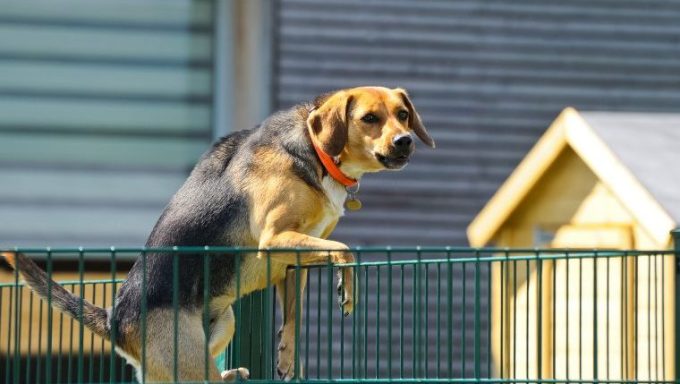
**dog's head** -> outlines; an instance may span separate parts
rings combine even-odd
[[[315,104],[315,108],[309,115],[307,122],[315,142],[323,151],[332,156],[339,156],[343,169],[354,175],[386,169],[401,169],[408,163],[414,150],[414,135],[427,145],[433,148],[435,144],[423,125],[405,90],[399,88],[391,89],[380,87],[360,87],[340,91],[318,98]]]

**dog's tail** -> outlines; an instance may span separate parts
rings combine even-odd
[[[11,266],[20,273],[30,288],[45,300],[51,300],[51,305],[57,309],[79,321],[94,333],[108,340],[110,339],[110,330],[108,324],[108,314],[106,309],[98,307],[85,300],[82,301],[82,319],[81,316],[81,299],[65,289],[60,285],[51,279],[34,261],[22,254],[17,252],[9,252],[5,251],[0,253]]]

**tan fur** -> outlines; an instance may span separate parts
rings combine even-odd
[[[13,252],[2,252],[1,251],[0,256],[3,256],[7,263],[13,268],[15,268],[16,264],[16,254]]]
[[[279,302],[283,318],[283,325],[279,331],[280,341],[278,348],[279,357],[277,367],[284,377],[293,377],[295,372],[294,358],[296,346],[295,343],[295,332],[296,310],[298,304],[302,309],[302,293],[306,287],[307,277],[307,270],[301,270],[299,281],[299,294],[296,293],[296,271],[288,271],[286,278],[276,284],[277,297]],[[304,377],[303,366],[299,366],[299,376]],[[301,301],[300,303],[296,303],[298,295]],[[300,314],[300,320],[303,314]]]
[[[407,92],[404,89],[399,88],[395,89],[400,95],[403,101],[410,112],[409,117],[409,126],[424,143],[432,148],[436,147],[434,142],[427,132],[422,122],[418,113],[413,106],[412,102],[411,102]]]
[[[349,92],[341,91],[330,96],[325,102],[308,116],[307,123],[310,128],[315,143],[331,156],[337,156],[343,149],[345,145],[349,126],[348,121],[349,106],[350,108],[353,98]]]
[[[154,343],[147,343],[145,370],[147,382],[174,382],[174,369],[177,368],[177,376],[179,381],[193,381],[198,377],[203,378],[206,362],[204,355],[206,341],[204,336],[201,311],[193,312],[183,309],[179,310],[177,316],[177,327],[180,331],[177,336],[177,358],[175,362],[174,338],[175,334],[174,313],[173,309],[156,309],[149,312],[147,316],[147,324],[152,326],[147,326],[147,340],[154,339]],[[222,381],[212,356],[208,356],[208,372],[210,381]],[[212,350],[217,350],[212,345],[207,345]],[[209,340],[209,344],[213,344],[215,340]],[[219,344],[226,344],[223,339]],[[137,363],[141,366],[141,362]]]

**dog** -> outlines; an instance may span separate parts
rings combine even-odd
[[[204,254],[183,254],[178,258],[177,313],[177,352],[174,346],[175,314],[173,307],[173,254],[148,252],[144,263],[138,258],[117,294],[114,308],[101,308],[80,299],[53,282],[33,261],[20,253],[3,252],[6,261],[18,270],[30,288],[45,300],[49,296],[54,307],[80,321],[94,333],[108,340],[114,338],[116,349],[135,369],[139,382],[171,382],[176,371],[179,381],[230,381],[239,376],[245,379],[249,374],[247,368],[235,368],[220,373],[212,357],[205,361],[205,347],[213,357],[225,350],[234,333],[235,321],[232,305],[240,296],[275,285],[284,320],[280,330],[277,370],[281,379],[292,380],[295,370],[295,295],[283,293],[294,291],[296,276],[289,266],[325,263],[352,263],[355,259],[345,244],[327,239],[348,205],[356,204],[355,190],[361,177],[366,173],[401,169],[408,163],[415,147],[414,135],[429,147],[435,146],[405,90],[380,87],[360,87],[336,91],[274,114],[252,130],[237,131],[219,140],[202,156],[188,178],[171,200],[156,223],[146,243],[146,247],[189,246],[233,246],[256,247],[259,251],[243,255],[237,267],[234,255],[213,254],[209,259],[209,336],[207,340],[203,328]],[[355,294],[352,268],[343,268],[339,274],[338,288],[341,309],[346,316],[353,311]],[[145,295],[147,308],[144,370],[142,372],[142,304]],[[319,251],[267,254],[266,248],[308,248]],[[298,279],[300,288],[304,290],[307,275],[303,268]],[[146,279],[146,289],[142,291],[142,279]],[[236,276],[241,276],[238,289]]]

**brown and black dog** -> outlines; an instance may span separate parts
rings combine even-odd
[[[343,214],[348,192],[347,188],[369,172],[401,169],[407,164],[414,149],[413,133],[430,147],[435,147],[405,91],[380,87],[361,87],[337,91],[273,115],[253,130],[238,131],[219,140],[200,160],[189,177],[162,213],[147,242],[146,247],[185,246],[244,246],[262,249],[303,247],[327,251],[272,254],[270,259],[264,252],[246,254],[236,268],[234,255],[214,255],[210,257],[209,302],[210,327],[207,341],[203,329],[203,254],[186,254],[179,258],[177,375],[180,381],[201,381],[205,379],[204,367],[208,364],[210,382],[249,376],[246,368],[237,368],[220,373],[212,360],[205,362],[204,347],[214,356],[224,350],[234,334],[235,322],[232,305],[237,299],[236,276],[240,276],[238,292],[241,296],[275,283],[284,316],[279,347],[278,372],[283,379],[291,379],[294,371],[295,295],[282,295],[287,288],[290,292],[294,274],[288,267],[299,262],[303,265],[322,263],[347,263],[355,261],[347,245],[327,239]],[[173,380],[174,366],[173,256],[165,253],[147,253],[145,275],[140,260],[135,263],[117,295],[115,311],[83,302],[82,323],[95,333],[107,339],[115,338],[117,352],[136,368],[138,381],[168,382]],[[31,288],[44,299],[50,294],[52,306],[78,319],[80,315],[80,300],[56,284],[25,255],[5,251],[4,256],[21,274]],[[347,315],[353,311],[353,276],[350,268],[345,268],[340,275],[339,289],[342,311]],[[141,371],[142,364],[141,309],[144,295],[148,311],[146,321],[145,372]],[[301,288],[305,287],[306,275],[303,269],[300,276]],[[146,279],[146,290],[142,291],[142,279]]]

